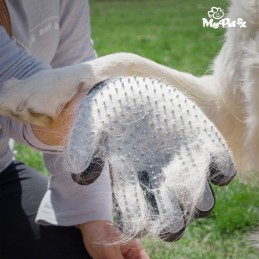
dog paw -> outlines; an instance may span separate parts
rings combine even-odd
[[[79,92],[84,89],[84,81],[73,77],[71,78],[67,70],[48,70],[34,75],[24,80],[20,80],[12,79],[7,81],[2,88],[0,92],[0,114],[10,116],[20,121],[41,126],[45,126],[47,125],[57,118],[67,103]]]
[[[31,123],[43,126],[51,122],[54,118],[55,114],[49,112],[46,108],[51,104],[47,102],[46,95],[42,96],[40,88],[35,83],[32,88],[30,80],[21,80],[11,79],[6,82],[1,90],[0,101],[0,114],[10,116],[16,119],[25,123]]]

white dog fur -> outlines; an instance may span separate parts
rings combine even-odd
[[[232,0],[228,16],[232,21],[242,17],[246,22],[247,28],[227,28],[225,42],[214,62],[212,74],[201,77],[196,77],[190,74],[177,71],[136,55],[127,53],[121,53],[108,55],[86,63],[58,69],[41,72],[25,80],[20,81],[13,79],[6,82],[0,96],[0,114],[13,116],[25,122],[40,125],[45,125],[56,118],[67,103],[79,92],[89,88],[98,82],[111,77],[122,76],[130,76],[134,75],[158,78],[176,87],[194,101],[217,127],[224,137],[233,153],[238,170],[242,172],[252,169],[259,170],[259,90],[258,86],[259,82],[259,0]],[[254,237],[259,243],[259,236]]]

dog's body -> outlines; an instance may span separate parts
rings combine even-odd
[[[6,83],[0,97],[0,113],[4,115],[11,115],[27,123],[32,123],[40,125],[44,125],[58,116],[65,104],[69,102],[76,93],[89,88],[98,82],[111,77],[136,75],[159,78],[183,91],[188,97],[195,101],[197,105],[201,107],[205,113],[215,124],[224,136],[234,156],[239,171],[246,171],[251,168],[259,170],[259,161],[257,157],[259,153],[259,90],[258,86],[259,82],[259,0],[237,0],[232,2],[229,12],[229,19],[234,20],[241,18],[246,21],[247,28],[227,28],[225,44],[214,62],[213,74],[199,78],[192,75],[174,70],[133,54],[120,53],[106,56],[84,64],[42,72],[22,81],[10,80]]]

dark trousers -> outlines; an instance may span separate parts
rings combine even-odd
[[[74,227],[40,226],[34,222],[40,202],[47,188],[47,179],[34,170],[20,162],[14,161],[4,172],[0,173],[0,259],[11,259],[15,258],[20,259],[72,259],[91,258],[86,251],[84,247],[80,230]]]

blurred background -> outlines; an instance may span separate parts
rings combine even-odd
[[[111,0],[91,0],[91,14],[92,34],[97,52],[99,56],[116,52],[132,52],[168,66],[197,75],[202,75],[209,72],[213,59],[222,46],[224,29],[203,28],[202,18],[209,18],[207,13],[213,6],[220,7],[227,13],[227,1],[195,0]],[[248,182],[236,179],[227,187],[222,188],[214,187],[217,201],[214,209],[210,216],[204,219],[195,220],[187,229],[183,238],[173,244],[154,240],[144,240],[145,245],[152,259],[205,258],[241,258],[252,259],[259,258],[259,251],[254,249],[247,240],[247,236],[254,230],[259,219],[259,185],[255,183],[255,179],[251,178]],[[41,154],[28,148],[16,144],[16,157],[39,170],[44,174],[48,174],[43,165]]]

